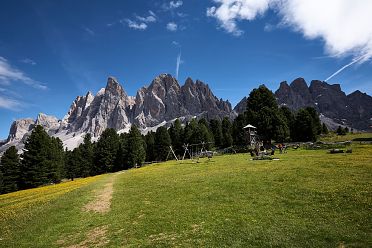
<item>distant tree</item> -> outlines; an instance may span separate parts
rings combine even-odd
[[[317,130],[315,126],[314,121],[311,114],[305,109],[301,109],[297,112],[296,116],[295,125],[295,130],[294,141],[304,141],[302,142],[311,141],[315,141],[317,137]]]
[[[81,177],[86,177],[92,174],[94,159],[94,146],[91,140],[92,138],[90,133],[87,133],[84,137],[83,143],[79,146],[81,156],[80,167],[79,173]]]
[[[0,194],[2,194],[3,190],[3,174],[1,170],[0,171]]]
[[[339,125],[336,131],[337,134],[340,135],[346,135],[345,129],[340,126]]]
[[[183,129],[180,121],[178,120],[180,119],[176,119],[175,121],[169,129],[169,133],[171,140],[172,146],[174,150],[177,155],[181,155],[183,152],[183,142],[184,144],[183,137]]]
[[[292,141],[293,139],[294,132],[295,126],[295,114],[286,106],[282,106],[279,108],[279,112],[280,111],[289,130],[289,136]]]
[[[322,125],[320,121],[319,115],[315,108],[311,107],[306,107],[305,110],[309,113],[313,120],[314,128],[314,132],[317,134],[315,135],[320,135],[322,130]]]
[[[210,119],[209,126],[211,131],[213,135],[214,141],[215,146],[217,147],[221,147],[222,145],[223,134],[222,133],[222,125],[220,120],[216,119],[212,119],[211,121]]]
[[[344,132],[345,134],[349,133],[349,128],[347,127],[345,127]]]
[[[252,90],[247,100],[247,112],[246,110],[247,119],[251,124],[257,127],[257,131],[263,141],[270,143],[272,139],[279,141],[283,141],[289,137],[289,129],[287,125],[284,117],[280,111],[279,111],[275,96],[272,92],[263,85],[262,85],[257,89]]]
[[[17,150],[15,146],[10,146],[5,152],[1,158],[0,166],[0,170],[2,177],[2,188],[0,192],[3,193],[7,193],[16,191],[19,189],[20,177],[20,159],[17,153]]]
[[[49,148],[47,168],[47,176],[50,182],[55,183],[57,183],[61,181],[63,171],[65,155],[64,153],[62,141],[58,138],[53,137],[49,137],[49,141],[50,143]]]
[[[79,148],[76,148],[72,151],[68,151],[66,148],[65,155],[65,175],[68,179],[73,180],[81,176],[80,172],[81,172],[80,168],[80,164],[82,160],[82,156],[81,151]]]
[[[186,125],[184,131],[184,139],[186,142],[184,143],[192,144],[196,144],[200,143],[200,137],[198,137],[198,123],[195,118],[193,119],[191,119]]]
[[[42,126],[38,125],[33,129],[31,134],[25,142],[24,151],[22,155],[21,170],[21,183],[20,187],[23,189],[35,187],[49,183],[53,181],[47,177],[51,175],[48,171],[51,167],[51,163],[50,159],[52,159],[50,150],[51,144],[50,138]]]
[[[329,132],[329,131],[326,125],[325,124],[324,122],[322,125],[322,134],[328,134]]]
[[[155,135],[156,155],[156,160],[161,161],[165,161],[167,157],[169,151],[169,147],[171,144],[171,140],[168,132],[166,127],[162,126],[157,129]]]
[[[214,140],[213,139],[213,135],[211,131],[208,126],[208,122],[204,119],[200,119],[198,123],[197,133],[198,139],[198,143],[205,143],[205,148],[209,150],[212,148]]]
[[[145,142],[142,137],[140,132],[137,127],[133,125],[130,130],[128,137],[127,150],[128,148],[128,165],[131,167],[138,166],[142,165],[145,160],[146,157]]]
[[[146,147],[146,161],[155,161],[156,159],[156,152],[155,137],[155,133],[151,131],[147,133],[145,137]]]
[[[233,142],[232,133],[232,126],[230,120],[226,117],[225,117],[222,122],[222,135],[223,133],[222,140],[222,148],[226,148],[232,146]]]
[[[244,128],[247,124],[247,122],[245,114],[243,113],[244,114],[239,114],[234,120],[232,126],[232,133],[233,141],[234,145],[243,146],[247,145],[247,141],[246,134]]]
[[[96,148],[94,152],[94,163],[95,161],[93,172],[94,175],[108,172],[113,171],[114,164],[117,153],[119,146],[119,137],[116,131],[112,128],[108,128],[102,133],[97,143],[96,144]]]

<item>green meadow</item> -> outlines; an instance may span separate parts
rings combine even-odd
[[[189,160],[184,162],[170,161],[135,169],[28,190],[11,193],[0,196],[0,247],[372,247],[372,145],[352,144],[353,154],[328,154],[326,150],[289,149],[287,153],[274,155],[281,160],[273,161],[252,161],[249,155],[243,154],[216,156],[211,159],[200,159],[198,163]]]

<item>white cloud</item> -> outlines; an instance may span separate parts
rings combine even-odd
[[[229,33],[239,36],[244,32],[238,27],[237,23],[244,20],[251,21],[264,14],[270,8],[279,14],[282,20],[282,24],[291,28],[295,31],[302,33],[306,39],[322,39],[325,44],[325,50],[327,54],[337,56],[337,57],[351,55],[355,58],[362,58],[359,63],[364,62],[372,57],[372,1],[364,0],[356,0],[352,1],[348,0],[313,0],[309,1],[301,0],[214,0],[217,6],[213,6],[207,9],[207,16],[213,17],[217,19],[220,26]]]
[[[144,17],[136,15],[136,19],[140,21],[141,22],[147,23],[156,22],[157,20],[155,13],[150,10],[149,13],[151,15]]]
[[[22,104],[18,101],[14,99],[7,98],[2,96],[0,96],[0,108],[11,110],[19,110]]]
[[[253,20],[259,15],[263,15],[268,8],[270,0],[216,0],[214,1],[220,5],[217,7],[213,6],[207,9],[207,16],[211,17],[215,17],[219,22],[221,27],[230,33],[234,35],[239,36],[245,33],[237,27],[237,21],[242,20]]]
[[[11,66],[6,59],[0,56],[0,84],[4,84],[7,85],[14,81],[18,81],[22,82],[27,85],[37,89],[41,89],[44,90],[48,88],[45,85],[38,81],[32,79],[26,75],[21,71]]]
[[[179,0],[175,1],[170,1],[167,5],[165,2],[162,6],[163,10],[168,11],[170,10],[171,11],[180,7],[183,5],[183,1]]]
[[[173,22],[169,22],[166,26],[167,30],[174,32],[177,31],[178,27],[178,25],[177,24]]]
[[[35,65],[37,64],[35,61],[29,58],[24,58],[26,59],[22,59],[21,62],[26,64]]]
[[[170,1],[169,5],[171,9],[172,8],[178,8],[182,6],[183,5],[183,1],[177,0],[179,1]]]
[[[124,21],[126,22],[129,28],[137,30],[146,30],[148,26],[146,25],[148,24],[141,22],[143,23],[141,23],[134,21],[133,21],[129,19],[125,19]],[[119,21],[122,23],[123,23],[123,21]]]
[[[91,29],[87,27],[83,26],[83,30],[90,35],[93,36],[95,35],[95,32]]]

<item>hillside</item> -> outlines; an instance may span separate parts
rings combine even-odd
[[[172,161],[127,171],[68,182],[57,185],[16,192],[0,196],[0,247],[28,247],[37,245],[39,247],[84,247],[88,246],[105,247],[225,247],[229,246],[238,247],[335,247],[340,246],[371,247],[371,214],[372,149],[370,145],[362,145],[354,144],[352,154],[328,154],[323,150],[290,150],[285,154],[278,154],[279,161],[251,161],[247,154],[217,156],[209,161],[205,158],[198,163],[186,161],[182,164]]]

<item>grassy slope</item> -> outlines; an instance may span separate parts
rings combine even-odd
[[[270,246],[303,247],[335,247],[342,242],[346,245],[361,247],[371,247],[372,220],[371,216],[372,204],[372,146],[354,146],[352,154],[327,154],[323,151],[291,151],[287,154],[279,155],[281,161],[249,161],[247,155],[235,155],[216,157],[211,161],[204,160],[198,164],[169,162],[132,170],[115,175],[114,192],[111,211],[104,214],[82,212],[82,206],[92,199],[95,190],[103,187],[113,174],[101,176],[75,190],[60,195],[42,204],[30,206],[19,216],[0,220],[0,246],[9,247],[29,247],[33,244],[43,247],[58,246],[57,240],[67,240],[64,245],[77,244],[84,239],[87,232],[98,226],[108,226],[108,231],[105,235],[109,242],[106,246],[153,247],[173,246],[192,247],[243,247],[266,247]],[[0,196],[0,211],[5,214],[13,204],[9,202],[13,197]]]

